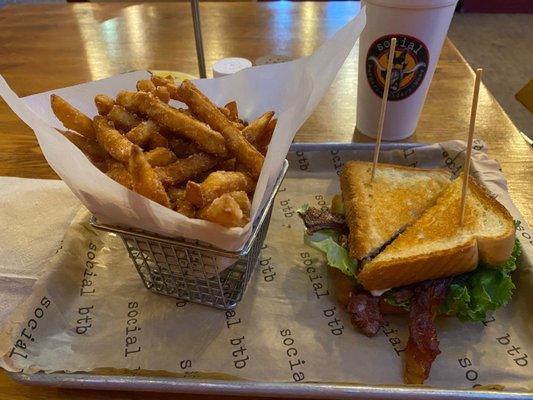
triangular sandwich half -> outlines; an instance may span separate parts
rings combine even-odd
[[[459,274],[475,269],[479,260],[494,266],[503,265],[511,255],[515,240],[515,225],[512,217],[504,207],[475,182],[474,178],[469,178],[464,221],[463,225],[459,224],[460,201],[462,186],[462,179],[457,179],[445,189],[438,199],[436,205],[426,211],[416,222],[411,225],[378,255],[372,260],[364,265],[358,276],[358,281],[368,290],[380,290],[402,286],[421,281],[447,277]]]
[[[349,161],[344,166],[340,179],[342,195],[346,211],[346,218],[349,228],[349,248],[351,257],[358,260],[362,260],[375,255],[400,232],[407,226],[415,221],[428,208],[434,205],[439,195],[451,183],[449,171],[435,169],[421,169],[381,163],[377,165],[374,181],[370,182],[372,162]]]

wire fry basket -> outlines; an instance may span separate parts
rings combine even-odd
[[[227,251],[196,240],[168,238],[144,231],[101,224],[93,215],[89,222],[94,228],[116,234],[120,236],[146,288],[156,293],[173,297],[222,309],[233,309],[242,298],[247,284],[258,259],[267,231],[272,211],[273,201],[288,168],[288,162],[285,160],[272,192],[253,227],[250,237],[240,251]]]

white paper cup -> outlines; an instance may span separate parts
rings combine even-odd
[[[247,68],[252,67],[252,62],[248,59],[236,57],[232,57],[230,58],[226,58],[216,61],[213,65],[212,69],[214,78],[220,77],[228,75],[233,74],[243,69]]]
[[[455,8],[457,0],[361,0],[366,7],[367,19],[366,26],[360,38],[357,101],[357,129],[367,136],[376,137],[380,108],[382,97],[391,38],[396,37],[395,61],[392,73],[383,131],[383,140],[400,140],[412,135],[416,127],[420,114]]]

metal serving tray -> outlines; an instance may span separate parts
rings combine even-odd
[[[40,373],[29,375],[18,373],[8,373],[13,380],[26,385],[40,385],[66,388],[160,392],[229,395],[242,395],[268,397],[320,398],[403,399],[526,399],[533,399],[533,393],[525,392],[508,392],[489,390],[471,390],[441,389],[426,387],[388,386],[377,386],[358,384],[266,382],[256,381],[239,381],[161,377],[122,375],[98,375],[87,373],[54,373],[50,374]],[[291,146],[291,151],[365,150],[371,150],[375,147],[373,143],[296,143]],[[382,143],[381,150],[405,149],[423,146],[423,144],[405,143]]]

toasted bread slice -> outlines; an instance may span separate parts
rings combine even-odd
[[[460,225],[459,220],[462,179],[457,179],[443,191],[435,206],[427,210],[415,223],[410,226],[377,256],[365,265],[358,276],[359,282],[368,290],[381,290],[405,285],[426,280],[447,277],[459,274],[475,269],[479,259],[493,266],[502,265],[511,255],[515,238],[515,227],[513,219],[509,212],[470,177],[466,201],[464,223]]]
[[[376,170],[374,181],[370,183],[372,162],[351,161],[345,164],[340,179],[342,194],[346,209],[346,218],[350,229],[349,240],[350,257],[360,260],[374,255],[408,225],[415,221],[428,208],[434,205],[438,196],[450,183],[450,175],[446,170],[430,169],[422,169],[379,163]]]

